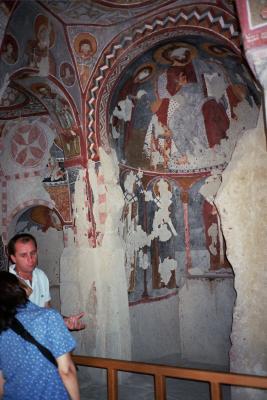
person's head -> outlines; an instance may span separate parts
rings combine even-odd
[[[79,49],[80,53],[84,55],[85,56],[89,56],[91,54],[92,50],[92,46],[89,40],[85,40],[85,39],[81,41],[79,45]]]
[[[180,63],[183,65],[187,64],[189,62],[191,58],[191,54],[190,50],[184,47],[180,47],[178,48],[171,49],[167,52],[167,56],[170,61]]]
[[[14,50],[13,45],[11,42],[8,42],[6,46],[6,52],[11,55],[12,55]]]
[[[71,71],[69,66],[67,65],[66,65],[64,70],[64,74],[65,78],[67,78],[71,76]]]
[[[14,264],[16,264],[16,268],[17,272],[26,273],[32,273],[37,264],[37,243],[35,238],[31,234],[25,233],[19,233],[14,236],[9,242],[7,248],[9,257]]]
[[[47,87],[42,86],[38,88],[38,90],[39,94],[43,97],[47,97],[51,96],[51,89]]]
[[[17,311],[17,308],[25,305],[28,300],[26,292],[23,288],[19,279],[15,275],[10,273],[6,271],[0,271],[0,333],[4,330],[9,328],[14,317]]]
[[[147,66],[146,68],[145,68],[138,72],[138,76],[137,74],[139,80],[141,81],[146,78],[150,75],[151,71]]]
[[[39,28],[39,29],[37,33],[38,39],[42,41],[47,43],[48,46],[49,42],[49,29],[47,25],[46,24],[42,24]]]

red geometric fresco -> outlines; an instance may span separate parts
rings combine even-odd
[[[37,125],[25,124],[16,129],[15,133],[11,141],[11,155],[15,162],[25,167],[34,167],[38,165],[42,160],[47,149],[47,139],[42,127]]]

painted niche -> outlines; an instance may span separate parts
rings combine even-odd
[[[163,172],[177,172],[206,171],[218,166],[224,166],[228,163],[238,137],[244,130],[255,126],[258,114],[259,95],[240,57],[225,45],[211,42],[200,36],[185,38],[162,44],[149,50],[127,67],[120,79],[112,97],[109,119],[109,128],[111,141],[122,164],[147,170]]]
[[[222,234],[219,215],[213,201],[214,195],[220,184],[220,174],[207,175],[199,174],[190,177],[174,176],[148,176],[140,170],[136,172],[128,169],[122,169],[120,177],[125,201],[120,227],[120,232],[125,244],[125,264],[130,303],[144,299],[148,300],[177,293],[177,289],[180,285],[182,277],[186,276],[197,277],[232,277],[232,270],[226,256],[225,240]]]
[[[125,263],[130,303],[150,300],[176,294],[183,276],[200,277],[232,277],[232,270],[226,256],[226,248],[214,199],[221,182],[221,174],[229,161],[237,141],[244,131],[256,126],[259,111],[260,95],[240,57],[224,44],[207,40],[202,36],[187,36],[155,46],[129,65],[120,77],[111,99],[109,113],[109,135],[111,145],[116,151],[120,167],[120,180],[125,202],[120,225],[120,233],[125,243],[126,257]]]

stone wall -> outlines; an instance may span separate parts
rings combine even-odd
[[[227,255],[233,267],[235,275],[235,287],[237,295],[233,318],[233,327],[231,336],[232,346],[230,356],[231,371],[236,372],[261,375],[267,375],[267,341],[266,337],[267,325],[266,307],[267,303],[267,280],[266,271],[267,249],[267,161],[265,132],[262,114],[259,119],[257,128],[247,132],[239,141],[231,161],[223,175],[222,185],[215,200],[221,215],[223,231],[227,244]],[[250,390],[234,389],[233,394],[233,400],[243,400],[266,399],[266,393]]]

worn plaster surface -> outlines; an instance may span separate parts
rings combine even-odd
[[[134,360],[150,362],[155,358],[166,357],[174,353],[180,354],[180,339],[179,314],[179,297],[177,295],[160,301],[139,304],[130,307],[131,328],[132,336],[132,359]]]
[[[233,327],[231,336],[232,346],[230,354],[231,371],[261,375],[267,375],[267,316],[266,312],[267,298],[267,278],[266,271],[267,249],[267,164],[266,141],[262,114],[258,122],[257,128],[246,132],[239,141],[230,163],[224,173],[222,179],[222,185],[215,200],[221,216],[223,231],[227,244],[227,254],[235,273],[235,287],[237,295],[233,318]],[[233,400],[266,400],[266,393],[254,390],[237,390],[233,391]]]
[[[61,277],[61,298],[63,315],[82,311],[86,312],[85,321],[88,328],[76,334],[79,343],[76,349],[77,354],[93,355],[102,357],[126,359],[131,359],[131,348],[130,325],[126,278],[124,266],[124,252],[122,244],[117,232],[118,220],[122,206],[122,195],[121,190],[117,182],[116,171],[108,155],[102,153],[102,166],[105,172],[106,204],[108,215],[104,228],[103,245],[93,248],[89,246],[87,233],[90,226],[85,205],[86,195],[84,175],[86,171],[81,171],[77,181],[74,200],[75,218],[78,229],[74,238],[74,242],[69,242],[62,254],[60,267]]]
[[[215,278],[211,279],[195,278],[186,280],[180,289],[179,294],[179,312],[180,324],[181,346],[181,357],[185,360],[195,362],[205,362],[209,364],[229,366],[230,335],[232,320],[232,313],[234,298],[233,280],[231,278],[225,279]]]

